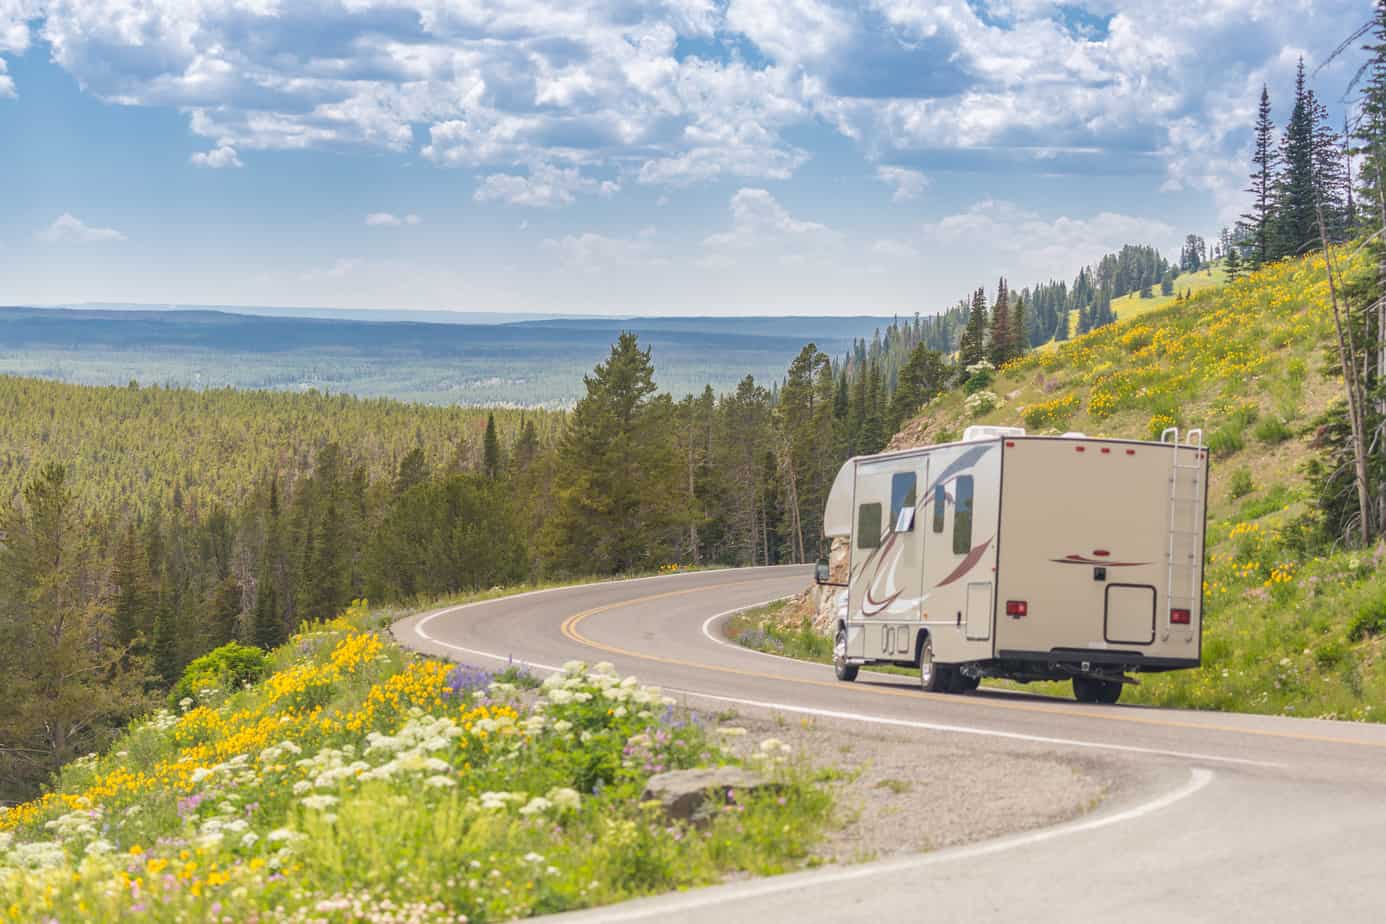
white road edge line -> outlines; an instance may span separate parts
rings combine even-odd
[[[1155,755],[1197,761],[1225,763],[1266,768],[1285,768],[1286,764],[1223,756],[1033,735],[960,725],[919,721],[722,696],[693,690],[665,688],[667,693],[724,703],[768,709],[782,712],[897,727],[989,737],[1052,745]],[[427,614],[413,626],[415,634],[431,643],[451,650],[506,663],[556,672],[562,668],[458,645],[435,638],[427,633],[422,627],[435,618],[500,600],[514,600],[529,594],[520,594],[456,606]],[[731,610],[713,617],[703,624],[705,631],[710,621],[738,610]],[[542,594],[566,588],[554,588],[527,593]],[[765,653],[769,657],[780,657]]]
[[[576,919],[609,922],[637,921],[796,891],[811,885],[816,887],[919,869],[944,863],[964,861],[1009,850],[1028,847],[1059,838],[1088,832],[1138,819],[1162,810],[1195,795],[1214,781],[1214,772],[1204,768],[1191,768],[1189,780],[1181,786],[1149,801],[1121,811],[969,846],[835,870],[818,870],[695,892],[644,900],[641,907],[577,914]]]
[[[1286,768],[1287,764],[1193,752],[1187,752],[1027,734],[969,726],[919,721],[753,700],[664,687],[666,693],[736,705],[742,705],[788,713],[923,730],[998,738],[1053,745],[1173,757],[1187,760],[1224,763],[1265,768]]]

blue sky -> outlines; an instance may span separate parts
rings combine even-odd
[[[372,0],[0,0],[0,303],[138,302],[626,313],[930,313],[1004,274],[1016,285],[1072,272],[1120,243],[1152,243],[1172,253],[1188,231],[1211,236],[1243,210],[1250,127],[1263,81],[1282,120],[1299,55],[1312,67],[1371,14],[1366,0],[1212,0],[1176,8],[1145,2],[1052,3],[1047,0],[886,0],[849,5],[818,0],[610,0],[603,2]],[[1336,108],[1357,53],[1318,72],[1313,86]]]

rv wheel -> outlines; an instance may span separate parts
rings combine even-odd
[[[848,682],[854,681],[858,677],[859,666],[847,664],[847,632],[845,626],[839,626],[835,639],[833,653],[833,660],[835,675],[839,681]]]
[[[1104,704],[1115,704],[1120,698],[1124,684],[1114,681],[1103,681],[1097,693],[1097,701]]]
[[[1075,700],[1086,703],[1097,703],[1102,682],[1093,678],[1081,676],[1074,676],[1072,681]]]
[[[922,644],[919,659],[920,684],[923,690],[927,692],[947,692],[951,684],[951,672],[946,668],[935,663],[931,639],[926,636]]]
[[[953,677],[952,693],[964,693],[974,691],[979,687],[980,677],[970,677],[959,670],[955,670]]]

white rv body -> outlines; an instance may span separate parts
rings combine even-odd
[[[825,513],[825,534],[851,540],[845,614],[839,619],[838,676],[850,680],[859,665],[882,662],[920,666],[925,687],[958,691],[974,687],[981,676],[1003,676],[1023,680],[1074,678],[1079,697],[1114,701],[1129,673],[1196,667],[1200,664],[1204,529],[1208,457],[1197,430],[1183,444],[1172,430],[1163,443],[1090,438],[1080,434],[1038,438],[1012,428],[971,428],[963,441],[848,460],[836,478]]]

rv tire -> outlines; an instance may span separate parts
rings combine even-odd
[[[1104,704],[1115,704],[1120,698],[1124,684],[1116,681],[1103,681],[1097,692],[1097,701]]]
[[[834,642],[833,657],[834,671],[836,679],[843,682],[852,682],[857,678],[860,666],[847,663],[847,631],[845,625],[839,625]]]
[[[926,635],[921,643],[918,659],[919,672],[921,688],[926,692],[946,692],[950,690],[952,683],[952,670],[935,663],[931,639]]]
[[[1121,696],[1123,684],[1117,681],[1109,681],[1091,677],[1075,676],[1073,680],[1074,696],[1079,702],[1090,703],[1115,704]]]
[[[953,682],[951,688],[951,692],[960,694],[975,691],[978,687],[980,683],[980,677],[970,677],[962,672],[959,668],[953,671]]]

